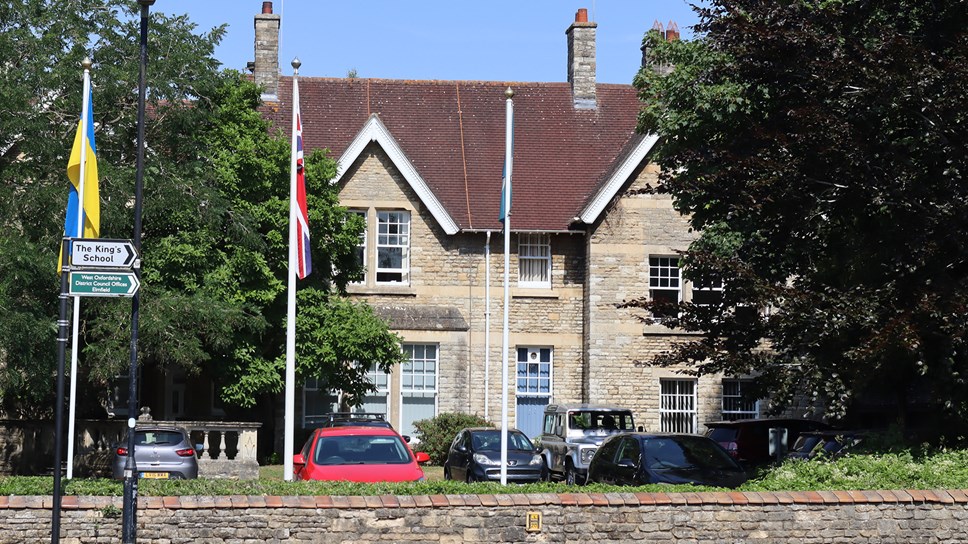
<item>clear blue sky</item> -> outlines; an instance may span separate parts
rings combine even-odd
[[[601,83],[630,83],[641,62],[641,38],[656,19],[666,26],[670,20],[676,21],[684,38],[690,37],[697,18],[689,6],[694,0],[373,0],[363,1],[273,0],[273,12],[282,16],[280,65],[284,74],[291,74],[290,61],[297,55],[302,62],[302,76],[343,77],[353,68],[363,78],[517,81],[565,81],[567,56],[565,31],[574,19],[577,8],[588,8],[589,19],[597,23],[597,78]],[[150,12],[188,15],[201,32],[224,23],[229,29],[215,56],[227,67],[242,70],[253,57],[253,18],[262,9],[262,0],[157,0]]]

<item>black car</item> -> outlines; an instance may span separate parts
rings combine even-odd
[[[493,428],[465,428],[458,432],[449,450],[444,466],[444,478],[469,482],[480,481],[500,481],[501,463],[501,430]],[[542,456],[525,434],[515,429],[508,429],[506,480],[516,482],[536,482],[542,480],[545,475],[545,466]]]
[[[800,434],[804,432],[830,429],[829,425],[820,421],[798,418],[760,418],[706,423],[707,431],[705,435],[720,444],[734,458],[747,465],[754,465],[767,463],[775,459],[775,454],[771,455],[770,440],[771,429],[783,429],[781,436],[781,456],[795,443]],[[785,433],[785,440],[782,439]]]
[[[702,436],[686,434],[624,433],[609,437],[597,451],[589,466],[588,482],[618,485],[641,485],[657,483],[678,484],[691,484],[734,488],[745,482],[747,478],[745,471],[721,446],[712,440]]]
[[[198,464],[195,449],[186,430],[181,427],[158,425],[138,425],[134,431],[136,474],[140,478],[173,479],[193,479],[198,477]],[[116,447],[112,470],[113,479],[123,479],[128,452],[128,442],[126,437]]]
[[[867,437],[868,432],[852,430],[828,430],[802,433],[796,441],[787,458],[792,458],[806,460],[818,458],[823,459],[833,459],[843,456],[860,443]]]

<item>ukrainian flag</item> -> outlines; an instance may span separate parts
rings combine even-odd
[[[89,95],[86,121],[79,122],[67,170],[68,176],[71,182],[69,193],[65,230],[65,237],[94,238],[99,237],[99,221],[100,217],[99,206],[98,176],[94,127],[92,95]],[[82,153],[84,156],[83,194],[84,204],[79,207],[79,195],[81,191],[81,171]],[[78,213],[83,214],[83,232],[78,235]],[[86,126],[86,138],[82,137]]]
[[[99,238],[99,221],[100,217],[99,202],[98,176],[94,130],[92,93],[88,93],[86,123],[82,106],[82,118],[78,125],[67,169],[70,184],[64,232],[64,237],[75,238]],[[58,275],[62,269],[62,252],[58,248]],[[79,214],[82,214],[83,224],[83,231],[78,234]],[[82,178],[83,176],[83,205],[80,205],[80,195],[82,191]],[[82,176],[82,155],[84,164]]]

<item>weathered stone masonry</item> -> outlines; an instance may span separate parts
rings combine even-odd
[[[968,496],[964,490],[899,491],[648,493],[609,493],[395,496],[300,496],[140,497],[137,521],[138,542],[164,544],[199,543],[317,543],[423,542],[456,544],[466,542],[510,543],[655,542],[684,543],[867,543],[942,544],[968,541]],[[61,543],[118,542],[121,535],[120,498],[67,496],[63,500]],[[0,497],[0,539],[5,543],[49,542],[51,497]],[[541,530],[534,532],[525,531],[528,512],[541,514]]]

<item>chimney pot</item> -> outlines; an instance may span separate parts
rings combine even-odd
[[[665,34],[664,28],[662,24],[657,20],[654,20],[654,22],[651,29],[652,30],[659,32],[660,34],[664,36]]]
[[[679,29],[677,25],[674,21],[670,21],[667,27],[665,37],[667,41],[675,41],[680,39],[680,34]]]
[[[262,5],[262,13],[265,14],[271,14],[273,13],[272,8],[272,2],[270,1],[264,1]]]
[[[579,8],[576,13],[575,22],[579,22],[584,23],[588,22],[587,8]]]

